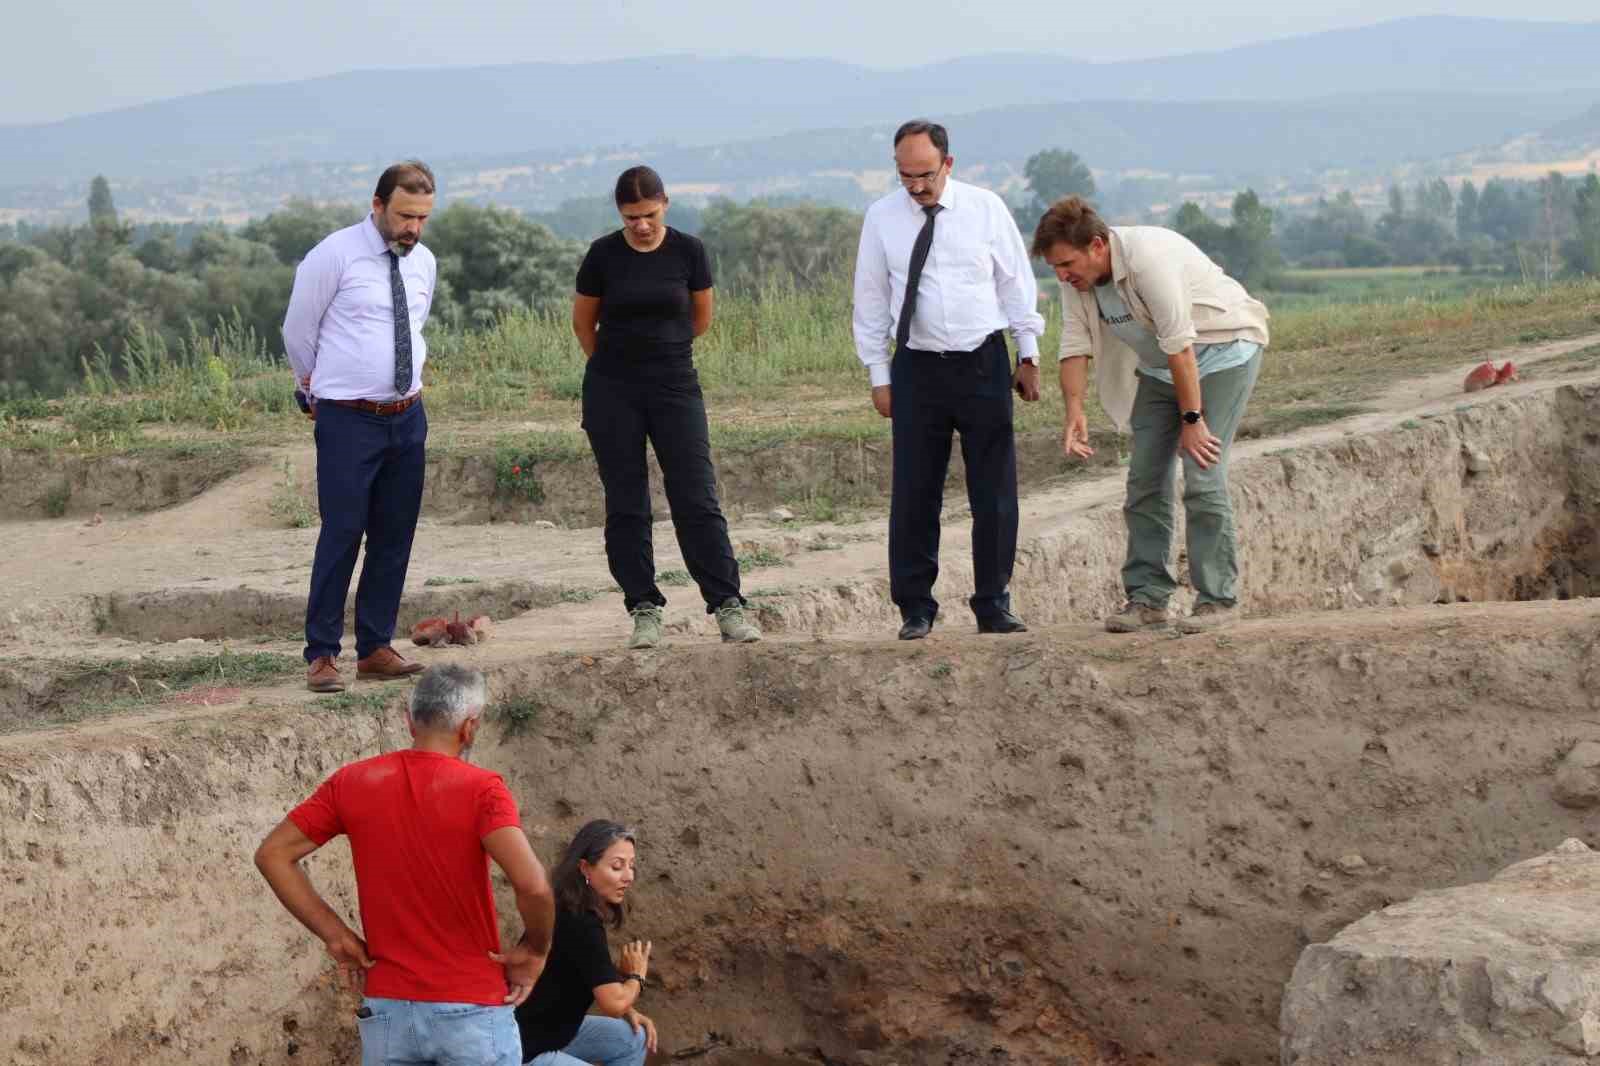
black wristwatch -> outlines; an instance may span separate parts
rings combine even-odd
[[[1182,412],[1181,418],[1184,423],[1189,425],[1193,425],[1199,423],[1203,417],[1201,410],[1190,410]]]
[[[645,982],[643,976],[637,973],[629,973],[623,975],[621,979],[624,983],[629,980],[634,980],[639,982],[641,990]]]

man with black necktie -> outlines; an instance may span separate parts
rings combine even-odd
[[[1016,633],[1027,628],[1010,609],[1009,586],[1015,558],[1018,518],[1012,389],[1030,403],[1039,399],[1038,341],[1045,324],[1037,309],[1037,289],[1025,245],[1008,208],[994,192],[952,180],[947,131],[938,124],[916,119],[901,126],[894,137],[894,156],[901,187],[870,206],[864,220],[855,272],[853,327],[858,356],[869,371],[874,409],[892,421],[893,473],[889,534],[890,594],[903,616],[900,640],[927,637],[939,609],[931,591],[937,578],[941,508],[953,434],[959,431],[972,517],[974,594],[969,602],[981,633]],[[1014,373],[1002,330],[1010,328],[1016,342],[1019,362]]]
[[[316,692],[336,692],[345,688],[337,667],[349,584],[364,537],[366,554],[354,604],[358,679],[397,679],[423,670],[422,664],[405,660],[391,646],[422,496],[427,422],[420,394],[426,343],[422,335],[438,275],[434,256],[419,240],[434,203],[435,179],[427,166],[415,160],[392,165],[380,175],[367,219],[325,237],[299,264],[283,329],[286,352],[300,387],[296,398],[314,423],[321,529],[314,558],[306,618],[307,687]]]

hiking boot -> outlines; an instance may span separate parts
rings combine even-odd
[[[1120,611],[1105,618],[1104,623],[1106,630],[1113,633],[1131,633],[1151,629],[1165,628],[1169,625],[1170,619],[1167,609],[1154,607],[1134,601],[1129,601]]]
[[[760,630],[749,616],[745,605],[735,598],[729,598],[715,613],[722,640],[726,642],[751,643],[760,641],[762,637]]]
[[[333,656],[320,656],[308,663],[307,678],[307,687],[311,692],[328,693],[343,691],[345,687]]]
[[[1191,635],[1203,633],[1228,626],[1238,619],[1239,613],[1237,606],[1211,602],[1198,604],[1188,616],[1180,620],[1176,625],[1180,632]]]
[[[635,607],[630,612],[633,622],[633,631],[627,647],[631,649],[640,649],[653,648],[659,644],[663,635],[663,622],[664,612],[660,606],[646,602]]]
[[[377,649],[367,656],[357,661],[357,679],[362,680],[394,680],[424,671],[424,664],[406,660],[389,645]]]

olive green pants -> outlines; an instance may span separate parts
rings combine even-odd
[[[1128,534],[1127,555],[1121,573],[1128,600],[1164,609],[1178,582],[1169,561],[1173,534],[1173,512],[1182,422],[1175,386],[1140,374],[1131,420],[1132,442],[1124,515]],[[1197,594],[1196,603],[1235,604],[1238,569],[1235,528],[1227,481],[1232,442],[1262,365],[1260,351],[1245,364],[1204,376],[1200,382],[1206,423],[1212,434],[1221,440],[1221,460],[1204,470],[1187,455],[1182,456],[1185,486],[1183,496],[1190,577]]]

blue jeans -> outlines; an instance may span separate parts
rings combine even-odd
[[[372,1015],[358,1020],[362,1044],[362,1066],[519,1066],[521,1055],[520,1035],[511,1006],[485,1006],[473,1004],[414,1001],[367,997],[362,1002]]]
[[[586,1015],[575,1038],[562,1050],[542,1053],[529,1060],[524,1066],[637,1066],[644,1066],[646,1059],[646,1035],[643,1027],[636,1033],[629,1022],[621,1019],[592,1015]]]

